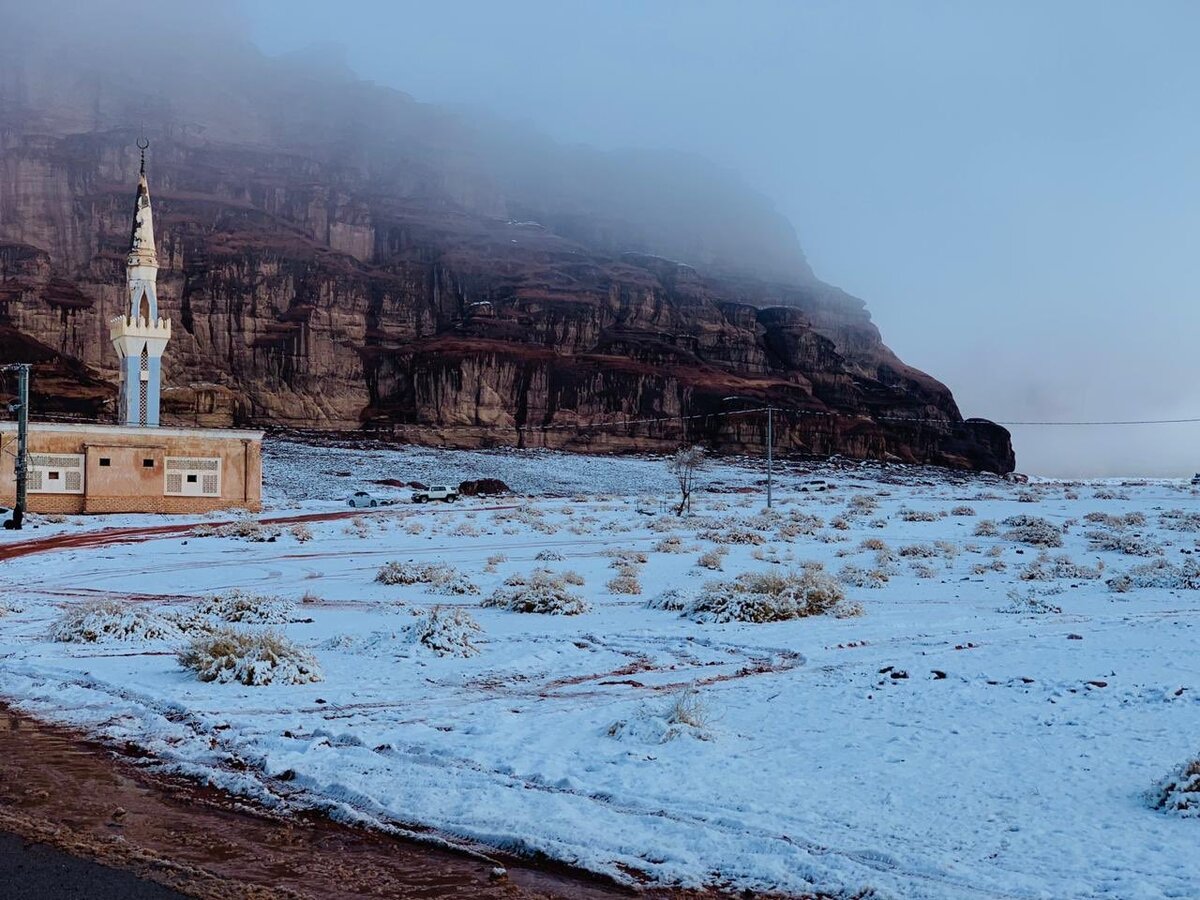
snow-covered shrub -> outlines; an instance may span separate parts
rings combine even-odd
[[[212,536],[240,538],[252,542],[274,542],[282,532],[278,526],[265,526],[250,517],[243,517],[220,526],[199,525],[192,529],[192,535],[197,537]]]
[[[859,545],[859,552],[874,551],[888,551],[888,546],[886,542],[879,538],[865,538]]]
[[[1122,593],[1141,588],[1179,589],[1194,590],[1200,589],[1200,563],[1191,557],[1178,566],[1163,558],[1159,558],[1148,562],[1134,566],[1125,573],[1108,580],[1107,584],[1112,591]]]
[[[472,595],[480,593],[479,588],[457,569],[449,565],[390,561],[379,569],[375,578],[376,582],[389,585],[404,585],[427,584],[431,593],[447,595]]]
[[[460,521],[448,532],[451,536],[462,537],[473,537],[478,536],[482,533],[473,523],[466,521]]]
[[[218,619],[228,622],[263,624],[282,624],[290,621],[294,612],[294,605],[291,601],[279,596],[257,594],[239,589],[232,589],[221,594],[212,596],[197,602],[193,608],[193,614],[200,616]]]
[[[911,572],[916,577],[924,579],[931,579],[937,576],[937,570],[932,566],[926,563],[913,561],[910,565]]]
[[[1163,554],[1163,545],[1150,540],[1140,534],[1116,530],[1091,530],[1085,534],[1093,551],[1119,552],[1127,555],[1142,556],[1154,556]]]
[[[1179,767],[1159,783],[1151,793],[1151,801],[1154,808],[1185,818],[1200,818],[1200,756]]]
[[[25,607],[10,599],[0,599],[0,618],[11,614],[23,612]]]
[[[310,527],[304,522],[293,524],[289,530],[293,538],[298,542],[303,543],[309,541],[313,538],[313,533]]]
[[[323,602],[321,597],[312,590],[306,590],[300,599],[300,603],[304,605],[315,605]]]
[[[670,535],[660,540],[654,547],[655,552],[674,554],[682,553],[686,551],[686,546],[682,538],[676,535]]]
[[[484,567],[484,571],[490,573],[496,572],[499,564],[507,561],[508,557],[504,554],[494,554],[489,556]]]
[[[1009,605],[998,609],[1001,613],[1042,615],[1062,612],[1061,608],[1045,599],[1044,592],[1040,593],[1032,589],[1024,593],[1012,588],[1007,594]]]
[[[706,584],[694,602],[685,610],[685,614],[700,622],[727,622],[736,621],[761,623],[781,621],[831,612],[844,598],[844,592],[838,583],[817,567],[809,567],[799,572],[783,573],[744,572],[731,581],[713,581]]]
[[[703,568],[715,571],[722,571],[724,559],[728,551],[724,548],[718,547],[705,552],[698,557],[696,565]]]
[[[613,594],[638,595],[642,592],[642,588],[636,574],[625,573],[617,575],[608,581],[606,585],[609,592]]]
[[[995,559],[987,563],[977,563],[971,566],[971,573],[974,575],[983,575],[990,572],[1001,573],[1006,571],[1007,567],[1003,560]]]
[[[830,520],[829,525],[830,528],[835,530],[842,531],[849,530],[851,526],[850,520],[843,516],[838,516]]]
[[[622,569],[647,563],[648,558],[645,552],[624,550],[608,551],[605,555],[611,557],[610,568]]]
[[[879,569],[866,569],[859,566],[849,564],[842,567],[838,573],[838,580],[842,583],[853,587],[866,588],[881,588],[888,583],[889,577],[885,572]]]
[[[934,512],[922,510],[903,509],[899,511],[901,519],[905,522],[932,522],[937,521],[938,515]]]
[[[1094,580],[1100,577],[1104,569],[1103,562],[1099,562],[1095,568],[1077,564],[1065,554],[1053,556],[1043,550],[1038,556],[1021,570],[1019,578],[1028,581],[1041,581],[1065,579],[1080,580]]]
[[[1116,515],[1098,511],[1086,514],[1083,519],[1090,524],[1101,525],[1114,529],[1122,529],[1130,527],[1139,527],[1146,524],[1146,516],[1140,512],[1132,512],[1121,515]]]
[[[563,554],[556,550],[550,549],[545,549],[535,554],[535,560],[540,561],[561,561],[566,558]]]
[[[226,626],[197,637],[177,655],[182,666],[195,672],[201,681],[226,683],[235,682],[251,686],[260,686],[273,683],[298,684],[320,681],[323,677],[316,659],[310,652],[300,647],[279,632],[241,629]]]
[[[993,520],[988,519],[984,519],[977,522],[972,535],[979,537],[989,537],[999,535],[999,528]]]
[[[413,520],[406,524],[404,528],[405,533],[412,535],[420,534],[426,529],[423,523],[417,520]]]
[[[180,631],[172,621],[131,603],[112,600],[100,600],[69,606],[51,627],[50,636],[54,641],[88,643],[116,640],[122,641],[175,639],[180,636]]]
[[[1006,528],[1003,537],[1007,540],[1045,547],[1062,547],[1062,528],[1043,518],[1022,514],[1006,518],[1000,523]]]
[[[1160,527],[1168,530],[1184,532],[1193,532],[1200,531],[1200,513],[1187,511],[1180,509],[1173,509],[1162,512],[1159,517]]]
[[[506,580],[505,585],[499,588],[480,604],[486,607],[497,607],[516,612],[562,615],[577,615],[588,611],[588,606],[583,598],[568,589],[566,581],[559,575],[544,569],[535,569],[528,577],[515,575]]]
[[[879,503],[875,497],[865,494],[858,494],[851,497],[848,504],[847,513],[853,515],[864,515],[875,511],[878,507]]]
[[[436,606],[417,618],[409,627],[408,631],[413,640],[440,656],[471,657],[480,652],[474,641],[482,632],[482,628],[470,614],[461,608],[447,608]]]
[[[961,505],[953,507],[950,511],[951,516],[973,517],[977,514],[975,509],[968,505]]]
[[[668,588],[647,601],[646,608],[680,612],[689,607],[694,601],[695,597],[676,588]]]
[[[371,528],[366,519],[360,516],[356,516],[348,523],[344,526],[343,531],[344,534],[364,539],[370,536],[371,532]]]
[[[566,584],[577,586],[581,586],[585,583],[582,575],[573,570],[566,570],[560,573],[560,576]]]
[[[1037,492],[1031,491],[1022,491],[1018,493],[1016,498],[1018,502],[1027,503],[1035,503],[1040,502],[1041,497]]]
[[[765,543],[765,537],[757,531],[744,528],[731,527],[727,528],[705,530],[700,533],[699,537],[717,544],[758,545]]]
[[[901,547],[898,552],[901,557],[929,559],[939,556],[938,550],[934,546],[927,544],[914,544]]]
[[[643,743],[664,743],[684,737],[707,741],[713,738],[707,727],[710,715],[707,705],[694,687],[685,687],[669,698],[665,708],[654,710],[644,707],[629,719],[616,721],[607,730],[608,735],[619,740],[631,740]]]

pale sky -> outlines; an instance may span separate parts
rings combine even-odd
[[[1190,2],[853,0],[722,2],[711,0],[539,0],[329,3],[324,0],[242,0],[251,39],[270,55],[326,41],[344,45],[348,62],[360,75],[430,102],[474,105],[532,125],[562,142],[691,150],[735,170],[791,220],[816,274],[865,299],[888,344],[905,360],[949,384],[965,414],[1005,420],[1177,418],[1200,415],[1194,353],[1200,261],[1200,4]],[[1013,428],[1020,471],[1048,474],[1187,474],[1200,469],[1199,424],[1132,428]]]

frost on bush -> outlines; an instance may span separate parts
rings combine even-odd
[[[561,615],[577,615],[588,611],[588,606],[582,597],[570,591],[564,578],[546,569],[536,569],[528,576],[513,575],[480,605],[487,607],[497,607],[516,612]]]
[[[700,555],[696,562],[697,566],[714,571],[721,571],[723,568],[723,561],[728,551],[724,548],[715,548]]]
[[[869,570],[859,566],[849,564],[842,567],[838,573],[838,580],[844,584],[854,587],[863,588],[881,588],[888,583],[889,577],[886,572],[878,568]]]
[[[1153,808],[1185,818],[1200,818],[1200,756],[1184,764],[1171,773],[1157,785],[1151,793],[1151,800]]]
[[[997,536],[999,533],[999,528],[993,520],[987,519],[978,521],[973,531],[973,535],[979,537],[984,537]]]
[[[903,522],[932,522],[937,521],[938,517],[936,513],[930,511],[906,509],[901,509],[899,514]]]
[[[1000,523],[1007,529],[1002,536],[1007,540],[1047,547],[1061,547],[1063,542],[1061,528],[1045,519],[1034,516],[1021,514],[1006,518]]]
[[[952,508],[950,512],[952,516],[972,517],[977,514],[975,509],[968,505],[960,505]]]
[[[731,581],[713,581],[706,584],[692,604],[683,611],[685,615],[702,622],[740,622],[763,623],[781,621],[828,613],[844,600],[844,591],[838,583],[819,568],[809,567],[800,572],[782,573],[744,572]]]
[[[220,526],[204,525],[199,525],[192,529],[191,534],[197,537],[217,536],[238,538],[253,542],[275,542],[281,533],[281,529],[276,526],[265,526],[250,517],[243,517]]]
[[[1002,613],[1043,615],[1063,612],[1061,608],[1045,599],[1046,592],[1031,589],[1023,593],[1015,589],[1011,589],[1006,596],[1010,604],[997,610]]]
[[[538,561],[561,561],[566,558],[563,554],[556,550],[550,549],[544,549],[546,550],[539,551],[534,558]]]
[[[305,523],[295,523],[289,530],[291,534],[296,541],[301,543],[309,541],[313,538],[313,533],[310,527]]]
[[[459,608],[448,609],[440,606],[435,606],[415,620],[409,627],[408,631],[413,640],[440,656],[470,657],[479,654],[479,649],[473,640],[482,633],[482,628],[469,613]]]
[[[310,652],[296,645],[282,634],[274,631],[253,631],[225,626],[196,638],[177,655],[182,667],[195,672],[201,681],[226,683],[235,682],[251,686],[260,686],[273,683],[300,684],[321,681],[323,677],[316,659]]]
[[[756,531],[744,528],[733,527],[704,530],[698,536],[702,539],[718,544],[757,545],[765,543],[766,539],[763,535]]]
[[[610,568],[622,569],[647,563],[648,558],[645,552],[624,550],[614,550],[606,553],[605,555],[611,558]]]
[[[1098,511],[1086,514],[1083,519],[1090,524],[1101,525],[1115,529],[1122,529],[1130,527],[1139,527],[1146,524],[1146,516],[1140,512],[1132,512],[1121,515],[1116,515]],[[1182,513],[1181,509],[1174,512]],[[1164,516],[1169,514],[1164,512]]]
[[[1007,566],[1001,559],[994,559],[990,562],[986,563],[976,563],[971,568],[972,575],[983,575],[990,572],[1001,573],[1006,571]]]
[[[864,515],[873,512],[877,509],[879,504],[877,499],[871,495],[863,494],[858,494],[851,497],[848,503],[847,514],[854,515]]]
[[[193,615],[214,618],[229,622],[261,624],[280,624],[290,622],[294,612],[294,603],[282,597],[271,595],[261,595],[239,589],[234,589],[229,591],[203,599],[193,607]]]
[[[654,710],[644,707],[629,719],[616,721],[607,730],[608,735],[619,740],[631,740],[644,743],[664,743],[684,737],[707,741],[713,739],[708,727],[711,715],[707,705],[696,689],[689,686],[676,692],[662,709]]]
[[[660,540],[653,548],[655,552],[674,554],[682,553],[686,551],[686,546],[682,538],[676,535],[670,535]]]
[[[626,572],[618,575],[608,581],[606,585],[609,592],[613,594],[634,595],[640,594],[642,590],[641,584],[635,574]]]
[[[1093,551],[1119,552],[1127,555],[1142,556],[1154,556],[1163,554],[1163,545],[1150,540],[1140,534],[1116,530],[1091,530],[1085,534]]]
[[[1044,581],[1064,579],[1081,580],[1094,580],[1100,578],[1104,568],[1102,561],[1094,568],[1075,563],[1065,553],[1053,556],[1043,550],[1037,557],[1021,570],[1020,579],[1028,581]]]
[[[859,552],[874,551],[887,551],[889,548],[885,541],[879,538],[865,538],[859,545]]]
[[[122,641],[176,639],[182,633],[172,621],[131,603],[112,600],[101,600],[80,604],[72,604],[51,627],[50,635],[53,640],[64,642],[88,643],[118,640]]]
[[[648,600],[646,604],[646,608],[680,612],[688,608],[695,600],[694,596],[678,589],[668,588]]]
[[[0,599],[0,618],[16,613],[20,613],[24,611],[24,607],[9,599]]]
[[[939,550],[934,546],[927,544],[915,544],[901,547],[898,552],[901,557],[924,559],[934,558],[940,555]]]
[[[1159,519],[1160,527],[1167,530],[1186,532],[1193,532],[1200,531],[1200,513],[1190,512],[1180,509],[1174,509],[1161,512]]]
[[[924,579],[931,579],[937,576],[937,570],[932,566],[926,563],[918,562],[913,561],[910,565],[913,576]]]
[[[462,573],[453,567],[441,564],[420,564],[409,562],[390,561],[380,568],[375,578],[376,582],[388,585],[408,585],[423,584],[428,585],[431,593],[447,595],[474,595],[480,593],[479,588]]]
[[[1176,590],[1200,590],[1200,563],[1191,557],[1179,566],[1165,559],[1159,558],[1148,562],[1134,566],[1125,573],[1108,580],[1107,584],[1112,591],[1122,593],[1141,588],[1154,588]]]

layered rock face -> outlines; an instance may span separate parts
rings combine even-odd
[[[760,452],[765,441],[765,414],[719,415],[745,408],[774,405],[776,452],[894,459],[1005,472],[1015,463],[1006,430],[982,420],[963,421],[947,387],[900,362],[883,343],[862,302],[814,279],[787,225],[751,194],[692,172],[691,188],[674,160],[587,156],[531,138],[524,147],[533,165],[521,167],[513,135],[474,126],[399,94],[339,77],[331,83],[304,81],[288,65],[244,53],[256,76],[221,85],[239,114],[206,101],[215,86],[178,73],[162,85],[148,168],[158,236],[160,312],[174,321],[173,339],[164,360],[164,423],[366,429],[411,441],[469,447],[511,445],[618,451],[671,449],[686,441],[703,441],[720,450]],[[0,359],[35,361],[35,401],[43,412],[110,418],[117,362],[107,339],[107,320],[121,309],[137,161],[127,93],[114,73],[73,82],[32,50],[0,64]],[[721,224],[721,208],[737,206],[737,225]],[[646,178],[656,166],[673,178]]]

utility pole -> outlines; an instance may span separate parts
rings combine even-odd
[[[27,501],[28,435],[29,383],[31,366],[27,363],[4,366],[7,371],[16,370],[18,377],[18,396],[16,402],[9,405],[9,410],[18,412],[18,441],[16,461],[16,497],[12,518],[4,522],[5,529],[21,530]]]
[[[767,413],[766,445],[767,459],[766,505],[769,510],[772,506],[773,495],[773,408],[769,403],[765,408]],[[722,398],[722,402],[740,401],[753,403],[758,402],[751,398],[734,395]]]

